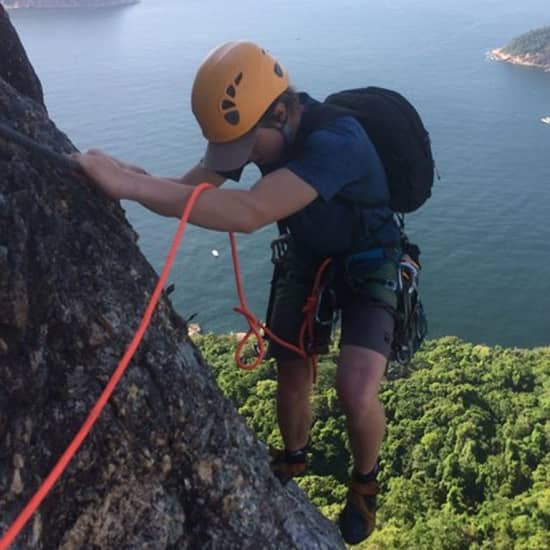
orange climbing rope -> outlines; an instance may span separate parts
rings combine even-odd
[[[109,381],[80,429],[47,477],[7,531],[0,541],[0,550],[7,550],[52,488],[84,441],[97,420],[128,366],[146,331],[172,267],[192,209],[201,193],[214,186],[203,182],[195,188],[187,202],[160,276],[135,335]],[[250,312],[244,296],[234,235],[230,232],[230,237],[237,289],[241,307],[234,309],[246,317],[250,329],[237,346],[236,355],[237,364],[242,368],[255,369],[264,358],[265,350],[261,330],[265,331],[271,338],[305,358],[311,356],[306,350],[305,341],[306,331],[311,342],[313,335],[313,322],[316,299],[322,275],[330,259],[325,260],[318,271],[312,293],[304,308],[305,319],[299,337],[299,348],[278,338]],[[240,358],[244,344],[253,333],[257,337],[260,352],[252,365],[245,365]],[[313,375],[315,379],[315,357],[312,356]]]
[[[247,320],[249,328],[245,335],[239,342],[235,351],[235,361],[240,368],[247,370],[253,370],[262,362],[265,356],[265,348],[262,331],[266,333],[270,338],[282,346],[294,352],[301,357],[311,359],[312,379],[315,383],[317,376],[317,357],[312,351],[314,340],[314,317],[323,275],[331,261],[330,257],[323,261],[317,271],[311,293],[303,307],[304,319],[299,334],[298,347],[278,337],[263,323],[256,318],[249,310],[244,295],[239,262],[234,234],[230,232],[230,239],[236,284],[240,305],[233,310],[243,315]],[[258,353],[255,360],[250,364],[244,363],[241,358],[244,346],[253,334],[258,342]]]

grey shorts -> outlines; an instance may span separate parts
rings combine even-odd
[[[390,358],[395,324],[394,309],[381,301],[364,295],[360,296],[349,289],[342,283],[336,285],[334,308],[341,310],[341,334],[340,345],[353,345],[370,349]],[[318,263],[297,253],[291,248],[286,255],[282,273],[274,283],[274,303],[268,325],[275,335],[293,344],[298,345],[299,332],[303,322],[303,307],[310,293]],[[327,353],[330,345],[331,327],[316,325],[313,348],[317,354]],[[296,353],[271,340],[268,355],[278,360],[288,360],[298,358]],[[323,311],[322,319],[330,319],[331,312],[329,307],[329,311]]]

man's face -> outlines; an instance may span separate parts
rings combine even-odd
[[[282,103],[278,103],[273,112],[273,127],[259,126],[256,132],[256,138],[255,145],[249,160],[258,165],[268,165],[277,162],[281,157],[284,152],[285,146],[285,141],[282,132],[283,125],[288,121],[288,112],[286,106]]]
[[[258,165],[268,165],[277,162],[281,157],[284,151],[285,142],[282,134],[279,130],[272,128],[258,128],[256,135],[256,139],[254,147],[249,160]]]

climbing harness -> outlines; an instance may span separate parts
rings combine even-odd
[[[405,253],[398,264],[398,297],[397,316],[393,342],[391,359],[402,365],[408,364],[426,337],[428,330],[427,320],[418,290],[420,267],[417,256],[416,261]]]
[[[319,346],[320,342],[329,342],[334,327],[338,320],[335,291],[330,287],[334,277],[334,261],[321,262],[317,269],[317,282],[314,281],[311,293],[303,305],[304,321],[309,327],[300,346],[311,356],[328,352],[327,346]],[[271,242],[271,260],[274,266],[265,320],[268,325],[272,320],[272,313],[275,301],[277,283],[287,268],[285,264],[285,259],[292,241],[292,235],[288,232],[284,232]],[[270,335],[266,332],[266,339],[270,340]],[[312,319],[307,319],[308,315],[312,315]]]
[[[284,233],[272,241],[270,245],[271,251],[271,261],[274,265],[278,265],[282,264],[288,250],[289,245],[291,238],[291,233]]]
[[[239,342],[235,351],[235,361],[240,368],[247,370],[253,370],[263,361],[266,352],[263,335],[265,334],[280,345],[294,352],[301,357],[310,360],[313,380],[315,383],[317,376],[317,358],[309,345],[313,340],[315,310],[321,289],[323,275],[331,262],[331,258],[325,259],[318,268],[313,284],[311,293],[303,307],[304,319],[299,332],[298,347],[285,341],[272,332],[266,324],[258,320],[249,310],[243,290],[240,272],[240,266],[237,253],[234,234],[230,233],[230,238],[235,277],[240,306],[235,308],[234,311],[244,316],[248,322],[249,328],[245,335]],[[258,353],[256,359],[250,364],[244,363],[241,358],[244,346],[252,335],[255,336],[258,346]]]

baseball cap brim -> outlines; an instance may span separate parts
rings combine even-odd
[[[248,163],[251,154],[254,147],[256,135],[256,129],[253,129],[238,139],[229,142],[221,143],[217,143],[209,142],[202,163],[205,168],[215,171],[222,172],[235,170],[241,168]]]

